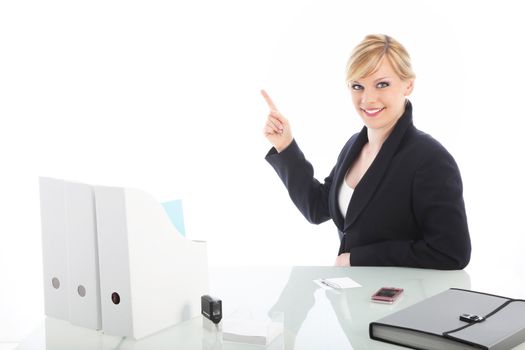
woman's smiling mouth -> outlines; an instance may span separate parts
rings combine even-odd
[[[385,109],[385,107],[381,108],[369,109],[365,109],[361,108],[362,111],[369,117],[374,117],[378,115],[381,111]]]

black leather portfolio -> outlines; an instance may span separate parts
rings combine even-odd
[[[369,324],[370,338],[415,349],[434,350],[469,350],[474,349],[501,350],[510,349],[525,341],[525,300],[508,298],[474,291],[452,288],[385,317]]]

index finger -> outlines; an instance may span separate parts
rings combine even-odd
[[[274,103],[270,97],[265,90],[261,90],[261,93],[269,107],[272,109],[277,111],[278,110]]]

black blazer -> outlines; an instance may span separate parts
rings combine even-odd
[[[333,169],[323,184],[313,177],[313,167],[305,158],[295,140],[279,154],[273,147],[265,158],[272,165],[287,188],[291,199],[308,221],[317,224],[332,219],[339,231],[341,240],[339,254],[349,252],[352,266],[399,266],[440,269],[463,269],[470,260],[471,246],[463,198],[461,176],[455,160],[443,146],[429,135],[416,129],[412,123],[412,104],[408,100],[404,113],[383,145],[375,159],[354,190],[345,218],[341,214],[337,203],[338,190],[348,170],[368,140],[366,127],[350,138],[343,148]]]

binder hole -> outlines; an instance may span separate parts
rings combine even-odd
[[[77,289],[78,294],[82,297],[84,297],[86,294],[86,290],[84,286],[80,285],[79,285]]]
[[[58,278],[54,277],[53,279],[52,277],[52,286],[56,289],[58,289],[60,286],[60,282]]]
[[[112,302],[116,305],[118,305],[120,302],[120,297],[118,293],[114,292],[114,294],[113,292],[111,296]]]

